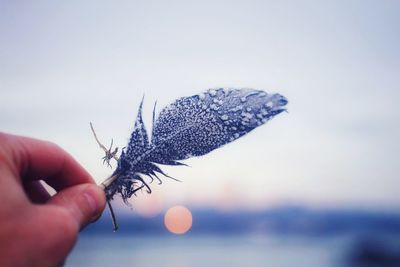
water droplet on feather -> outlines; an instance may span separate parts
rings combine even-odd
[[[223,119],[224,121],[229,119],[229,116],[225,114],[226,115],[223,115],[220,117],[222,121]]]

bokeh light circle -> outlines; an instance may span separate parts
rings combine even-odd
[[[175,206],[170,208],[169,208],[165,214],[164,218],[164,222],[165,226],[168,230],[169,231],[175,234],[183,234],[187,232],[192,226],[192,214],[189,209],[183,206]]]

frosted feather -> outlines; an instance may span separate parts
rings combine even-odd
[[[263,91],[251,89],[221,89],[210,89],[200,94],[181,98],[162,109],[158,116],[155,116],[155,106],[153,112],[153,121],[151,139],[149,139],[142,117],[142,111],[143,99],[140,105],[133,131],[126,149],[122,152],[118,161],[118,165],[113,175],[119,176],[111,185],[106,188],[107,198],[111,199],[118,192],[126,202],[137,190],[144,188],[151,194],[151,189],[144,179],[147,175],[151,182],[156,178],[160,184],[162,182],[158,175],[159,174],[169,177],[155,164],[174,165],[184,165],[180,161],[193,157],[205,155],[213,150],[237,139],[263,124],[286,109],[284,107],[288,102],[285,97],[279,94],[269,94]]]

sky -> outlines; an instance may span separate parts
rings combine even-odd
[[[179,179],[181,183],[166,178],[163,186],[153,185],[153,195],[140,194],[132,203],[135,208],[149,210],[179,204],[226,209],[248,208],[255,209],[287,204],[321,207],[350,207],[400,209],[400,166],[399,162],[400,110],[397,104],[400,94],[400,1],[110,1],[0,1],[0,131],[54,141],[73,155],[99,183],[113,172],[101,163],[102,153],[90,132],[89,122],[93,122],[100,140],[107,145],[112,141],[121,148],[127,144],[141,98],[145,94],[145,121],[149,129],[152,106],[156,99],[160,108],[180,97],[196,94],[206,89],[218,87],[254,88],[282,94],[289,99],[288,111],[240,139],[205,156],[186,160],[190,167],[163,167],[168,174]]]

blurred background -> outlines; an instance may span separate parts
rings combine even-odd
[[[141,98],[145,95],[145,121],[149,130],[153,103],[157,100],[160,108],[179,97],[192,95],[213,87],[250,87],[283,94],[289,99],[288,111],[242,138],[205,156],[187,160],[188,167],[162,167],[168,174],[183,181],[179,183],[165,177],[163,185],[152,184],[153,194],[140,193],[131,199],[131,208],[117,199],[113,202],[121,229],[114,234],[107,209],[99,221],[83,231],[65,266],[172,266],[176,267],[219,266],[400,266],[400,166],[399,162],[400,110],[397,104],[400,94],[400,1],[390,1],[113,1],[3,1],[0,5],[0,131],[50,140],[60,145],[73,155],[100,183],[113,172],[100,161],[104,153],[98,147],[89,128],[89,122],[93,123],[99,138],[107,147],[112,140],[120,149],[127,144]]]

